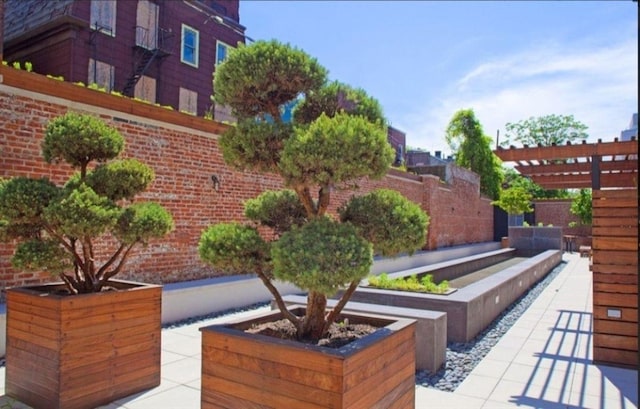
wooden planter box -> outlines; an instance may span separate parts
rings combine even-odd
[[[62,285],[46,285],[11,289],[7,290],[7,338],[5,390],[7,395],[36,408],[58,409],[89,408],[101,405],[160,384],[161,300],[162,287],[114,280],[111,284],[121,290],[72,296],[51,294],[50,290]]]
[[[298,409],[341,408],[363,408],[372,409],[413,408],[415,404],[415,321],[368,314],[342,314],[342,318],[349,318],[350,323],[370,323],[382,328],[375,333],[337,349],[322,347],[242,332],[254,323],[280,319],[282,314],[278,311],[265,313],[250,320],[239,323],[202,327],[202,363],[201,408],[294,408]],[[292,309],[297,314],[303,313],[303,308]]]

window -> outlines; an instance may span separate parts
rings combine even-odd
[[[152,50],[157,49],[158,19],[158,5],[147,0],[139,0],[137,5],[136,24],[136,45]]]
[[[216,54],[216,65],[220,64],[221,62],[225,61],[228,56],[229,51],[231,47],[227,44],[220,41],[217,41]]]
[[[152,103],[156,103],[156,79],[151,77],[146,76],[142,76],[138,81],[134,89],[134,97],[140,99],[145,100]]]
[[[190,27],[183,24],[182,27],[181,63],[182,62],[195,67],[198,67],[199,32],[198,31]]]
[[[179,111],[181,111],[196,115],[197,113],[197,99],[198,95],[196,92],[180,87],[179,92]]]
[[[91,0],[90,20],[91,28],[108,35],[115,36],[116,28],[116,0]]]
[[[103,62],[90,59],[89,62],[88,73],[88,77],[87,84],[89,85],[94,83],[108,91],[112,91],[114,86],[114,67],[110,65]]]

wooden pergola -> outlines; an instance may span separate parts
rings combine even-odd
[[[515,162],[515,169],[545,189],[592,188],[593,200],[592,244],[593,258],[593,345],[595,362],[637,367],[638,363],[638,207],[638,144],[636,140],[615,142],[582,143],[573,145],[525,147],[521,148],[498,149],[494,152],[503,162]]]

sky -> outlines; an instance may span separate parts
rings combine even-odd
[[[632,114],[638,111],[638,3],[630,1],[374,1],[288,1],[240,0],[240,23],[246,27],[246,35],[254,40],[278,40],[305,51],[328,69],[330,78],[364,90],[380,102],[391,125],[405,133],[408,147],[451,153],[444,139],[446,126],[459,109],[473,109],[486,134],[495,140],[497,133],[504,139],[506,123],[552,114],[569,115],[588,126],[589,141],[611,141],[628,127]]]

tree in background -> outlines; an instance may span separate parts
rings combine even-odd
[[[480,177],[480,189],[482,193],[493,199],[498,199],[503,177],[503,173],[500,160],[491,150],[492,139],[484,134],[481,124],[476,118],[472,109],[465,109],[455,113],[446,130],[446,140],[455,158],[456,164],[477,173]]]
[[[525,177],[520,174],[513,168],[504,168],[504,178],[503,187],[521,187],[531,194],[533,199],[565,198],[570,196],[568,190],[564,189],[554,189],[548,190],[543,188],[534,182],[529,178]]]
[[[533,211],[531,204],[532,197],[530,193],[521,186],[512,186],[506,189],[501,190],[499,199],[491,203],[492,205],[496,205],[506,212],[511,216],[519,216]],[[517,223],[509,223],[511,226]]]
[[[574,197],[570,208],[570,212],[578,217],[580,221],[584,225],[588,225],[592,224],[592,193],[591,189],[581,189]]]
[[[500,145],[507,146],[517,143],[530,146],[548,146],[564,144],[578,140],[585,139],[589,136],[585,131],[589,128],[582,123],[574,119],[573,115],[556,115],[553,114],[539,117],[534,117],[514,123],[508,123],[505,125],[506,131],[505,139]]]

